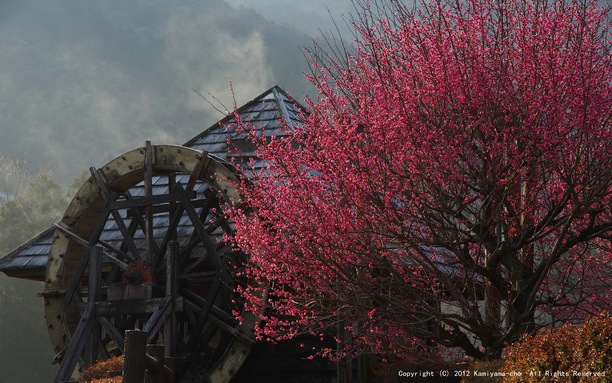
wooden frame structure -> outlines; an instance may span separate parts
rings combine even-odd
[[[240,202],[235,183],[240,181],[229,164],[204,152],[180,146],[153,146],[148,142],[144,147],[123,154],[99,169],[91,168],[92,175],[77,193],[57,226],[48,260],[44,299],[49,333],[61,366],[54,383],[68,381],[81,366],[88,366],[96,360],[123,352],[123,332],[139,327],[148,333],[148,343],[164,344],[166,357],[176,358],[176,381],[205,382],[228,382],[246,358],[253,343],[253,333],[258,318],[245,313],[242,322],[235,320],[234,311],[239,307],[232,290],[237,281],[233,271],[239,268],[243,255],[233,250],[222,238],[233,230],[222,209]],[[116,229],[111,237],[103,238],[112,226]]]

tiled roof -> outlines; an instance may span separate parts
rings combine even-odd
[[[265,129],[266,136],[283,134],[284,121],[290,128],[302,123],[302,114],[305,109],[290,97],[287,93],[276,85],[237,110],[241,120],[261,129]],[[55,228],[51,227],[9,253],[0,259],[0,270],[9,276],[44,281],[46,264]],[[184,144],[185,146],[204,151],[216,156],[221,160],[229,160],[232,155],[232,147],[239,147],[240,156],[253,158],[255,167],[259,167],[263,164],[256,159],[244,132],[239,133],[235,131],[232,124],[235,120],[235,115],[229,115]],[[100,239],[109,243],[120,241],[120,232],[111,218],[108,222]],[[154,194],[161,194],[167,192],[168,186],[165,178],[154,178]],[[157,219],[154,223],[154,235],[159,238],[165,234],[164,219]],[[187,238],[192,229],[187,221],[181,223],[177,229],[178,236]],[[137,186],[130,190],[131,194],[135,196],[143,194],[144,190],[142,186]],[[145,238],[134,238],[138,243]],[[208,187],[203,184],[202,188]]]
[[[43,281],[47,262],[47,258],[55,229],[54,227],[50,227],[33,238],[18,247],[0,259],[0,271],[4,272],[7,276]]]

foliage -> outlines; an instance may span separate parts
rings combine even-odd
[[[0,252],[4,254],[20,245],[32,237],[50,226],[53,222],[57,221],[67,204],[62,187],[52,178],[52,174],[48,171],[41,171],[33,181],[29,183],[24,193],[18,197],[5,203],[0,209]]]
[[[487,360],[472,359],[463,371],[462,383],[497,383],[502,381],[501,374],[498,373],[503,363],[503,361],[499,359]]]
[[[28,183],[31,179],[31,175],[27,160],[15,157],[11,157],[0,155],[0,206],[5,202],[16,198],[24,191]]]
[[[473,358],[499,357],[504,345],[537,328],[535,310],[549,310],[556,322],[573,319],[611,307],[612,273],[604,272],[610,263],[609,240],[612,228],[612,66],[605,9],[599,9],[596,1],[494,0],[429,0],[412,9],[397,1],[364,1],[353,21],[356,32],[356,53],[333,44],[328,54],[318,47],[312,51],[312,81],[319,89],[319,98],[308,101],[311,113],[303,127],[286,129],[285,137],[267,138],[247,121],[238,123],[257,142],[260,157],[269,164],[253,183],[241,185],[246,204],[258,213],[250,216],[237,207],[232,214],[238,230],[234,243],[251,255],[252,265],[244,272],[255,284],[238,288],[249,300],[249,308],[265,320],[259,336],[280,339],[305,331],[319,333],[341,321],[354,338],[339,342],[348,354],[366,348],[408,357],[435,347],[458,347]]]
[[[505,372],[507,382],[591,382],[598,379],[594,374],[609,373],[612,369],[612,318],[605,312],[596,316],[587,318],[581,326],[566,324],[556,329],[542,332],[534,336],[524,336],[521,341],[507,348],[505,352],[505,361],[500,371]],[[513,372],[522,372],[522,376],[518,377],[509,376]]]
[[[117,382],[118,383],[122,381],[122,377],[107,377],[107,373],[110,371],[123,371],[123,356],[118,356],[106,360],[97,362],[82,372],[81,379],[85,382],[113,383]]]
[[[91,383],[121,383],[123,382],[123,378],[120,376],[115,376],[117,377],[112,377],[97,379],[92,380]]]
[[[50,365],[54,355],[48,339],[42,301],[37,295],[43,288],[41,283],[0,276],[0,348],[0,369],[4,377],[15,383],[51,380],[57,370],[57,366]],[[64,193],[59,185],[54,181],[50,172],[42,170],[14,199],[6,201],[0,208],[0,253],[3,255],[45,229],[58,218],[66,203]],[[21,176],[16,174],[17,180],[5,179],[7,184],[20,182]],[[27,365],[34,368],[23,368]]]

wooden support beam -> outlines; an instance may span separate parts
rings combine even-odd
[[[88,304],[94,303],[100,300],[101,296],[102,276],[102,249],[98,247],[93,247],[90,252],[88,287]],[[91,366],[98,358],[98,352],[101,345],[101,327],[97,321],[92,321],[91,328],[89,335],[89,340],[86,346],[83,358],[85,366]],[[93,315],[95,316],[95,311]]]
[[[88,241],[64,227],[56,223],[53,223],[53,226],[60,230],[69,237],[74,240],[78,243],[84,246],[89,246],[89,241]],[[125,263],[108,252],[103,252],[104,257],[102,261],[107,262],[114,264],[123,269],[127,267],[126,263]],[[130,259],[130,257],[124,252],[103,241],[99,240],[98,243],[108,250],[126,259]]]
[[[167,253],[166,278],[166,298],[173,299],[178,296],[178,277],[177,262],[179,246],[177,241],[171,241],[169,245],[169,250]],[[177,343],[177,320],[176,315],[173,311],[166,319],[164,329],[165,357],[172,358],[176,357]]]
[[[92,325],[95,318],[94,307],[94,301],[87,304],[85,312],[78,325],[76,330],[73,335],[71,341],[65,354],[57,374],[53,383],[59,383],[69,381],[75,369],[79,359],[84,349],[90,334]]]
[[[97,315],[106,316],[136,315],[139,314],[151,314],[157,311],[166,298],[150,298],[152,299],[134,300],[100,301],[95,303],[95,310]],[[175,297],[173,305],[175,311],[180,312],[183,310],[183,297]]]
[[[145,197],[151,198],[152,194],[153,160],[152,146],[150,141],[146,141],[144,159],[144,181]],[[147,251],[146,260],[150,265],[154,265],[154,253],[153,218],[152,205],[147,205],[145,208],[145,225],[146,229],[145,236],[147,243]]]
[[[169,204],[170,204],[179,200],[181,196],[176,192],[170,192],[169,194],[159,195],[155,195],[140,197],[134,197],[130,199],[121,200],[117,200],[112,203],[112,208],[117,210],[126,209],[132,209],[138,207],[146,207],[152,205],[166,205],[166,208],[162,210],[156,210],[156,212],[168,211]],[[190,199],[196,198],[197,194],[195,191],[183,191],[182,193],[186,194]],[[101,209],[102,206],[98,205]]]

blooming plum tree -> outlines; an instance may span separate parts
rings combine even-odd
[[[359,1],[361,8],[351,19],[356,31],[355,50],[312,50],[312,81],[318,87],[319,97],[309,100],[310,113],[303,128],[288,129],[285,136],[265,140],[261,131],[244,124],[258,144],[259,154],[268,164],[252,183],[241,186],[245,201],[258,214],[248,215],[238,208],[232,213],[237,229],[235,243],[251,255],[251,265],[245,272],[255,283],[241,288],[250,307],[265,319],[260,335],[280,339],[305,331],[320,333],[327,327],[341,322],[352,336],[343,340],[345,353],[365,348],[410,357],[424,346],[460,347],[468,355],[479,358],[500,356],[504,345],[538,328],[537,312],[548,311],[550,321],[568,321],[611,308],[610,238],[612,231],[612,64],[606,11],[591,0],[427,0],[413,8],[396,1]]]

